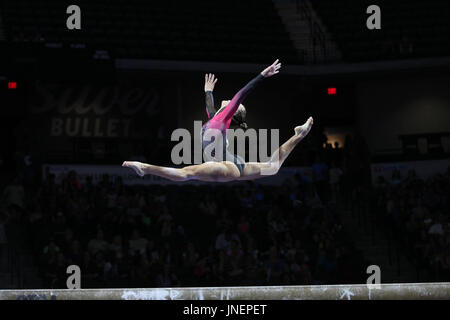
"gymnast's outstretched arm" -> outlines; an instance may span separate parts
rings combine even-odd
[[[217,78],[216,79],[214,74],[205,74],[205,84],[204,88],[205,92],[206,112],[209,120],[214,117],[217,111],[214,105],[214,101],[213,92],[215,85],[218,79]]]
[[[224,122],[231,119],[237,110],[239,106],[245,98],[263,79],[274,75],[278,73],[281,66],[278,59],[274,63],[265,69],[253,79],[244,87],[237,93],[235,95],[222,112],[216,114],[217,120],[224,121]]]

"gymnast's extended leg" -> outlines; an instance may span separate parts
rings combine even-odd
[[[132,161],[125,161],[122,166],[132,168],[138,175],[143,176],[147,174],[156,175],[174,181],[179,181],[196,180],[214,182],[226,182],[236,180],[252,180],[276,174],[285,160],[295,147],[309,132],[313,123],[313,119],[311,116],[304,125],[294,128],[295,134],[276,151],[268,162],[252,162],[246,163],[241,173],[236,165],[232,162],[227,161],[217,162],[211,161],[196,165],[187,166],[182,168],[172,168],[159,166]]]
[[[296,146],[309,132],[313,124],[313,119],[311,116],[304,125],[299,126],[294,129],[295,133],[292,137],[283,144],[280,148],[275,151],[268,162],[246,162],[240,177],[239,180],[252,180],[265,177],[276,174],[282,165],[285,160],[292,151]]]
[[[175,168],[158,166],[134,161],[125,161],[122,166],[132,168],[140,177],[149,174],[159,176],[174,181],[179,181],[196,180],[214,182],[226,182],[236,180],[240,177],[240,172],[234,163],[228,161],[216,162],[211,161],[196,165],[187,166],[182,168]]]

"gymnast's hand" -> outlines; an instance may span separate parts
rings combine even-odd
[[[205,74],[205,84],[204,88],[205,92],[209,91],[213,91],[214,89],[214,87],[218,79],[214,77],[216,76],[215,75],[210,73],[211,74]]]
[[[274,63],[262,71],[261,74],[265,77],[269,77],[274,75],[278,73],[279,73],[279,69],[281,68],[281,63],[279,63],[279,59],[277,59]]]

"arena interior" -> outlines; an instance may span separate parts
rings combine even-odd
[[[0,13],[0,289],[67,289],[67,266],[80,266],[82,288],[181,288],[362,285],[367,283],[369,266],[379,266],[382,284],[439,283],[450,282],[450,4],[448,0],[375,0],[236,0],[218,1],[204,0],[174,1],[117,0],[75,1],[81,10],[81,30],[67,28],[69,2],[57,0],[1,0]],[[121,167],[123,161],[136,161],[177,168],[170,155],[177,142],[171,139],[174,129],[185,128],[194,135],[194,121],[206,121],[204,83],[205,73],[214,73],[218,79],[214,92],[215,103],[228,99],[276,58],[283,64],[279,74],[265,81],[245,99],[247,127],[257,129],[279,129],[279,141],[285,141],[311,115],[315,121],[311,131],[290,155],[277,175],[258,180],[227,183],[174,182],[153,176],[138,177],[131,169]],[[369,29],[367,8],[375,3],[381,10],[381,29]],[[444,285],[438,293],[450,298],[450,286]]]

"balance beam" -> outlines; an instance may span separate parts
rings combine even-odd
[[[192,287],[178,288],[141,288],[119,289],[38,289],[16,290],[0,290],[0,300],[411,300],[434,299],[450,299],[450,282],[448,283],[414,283],[392,284],[381,284],[379,289],[369,285],[325,285],[303,286],[259,286],[237,287],[208,287],[196,288]]]

